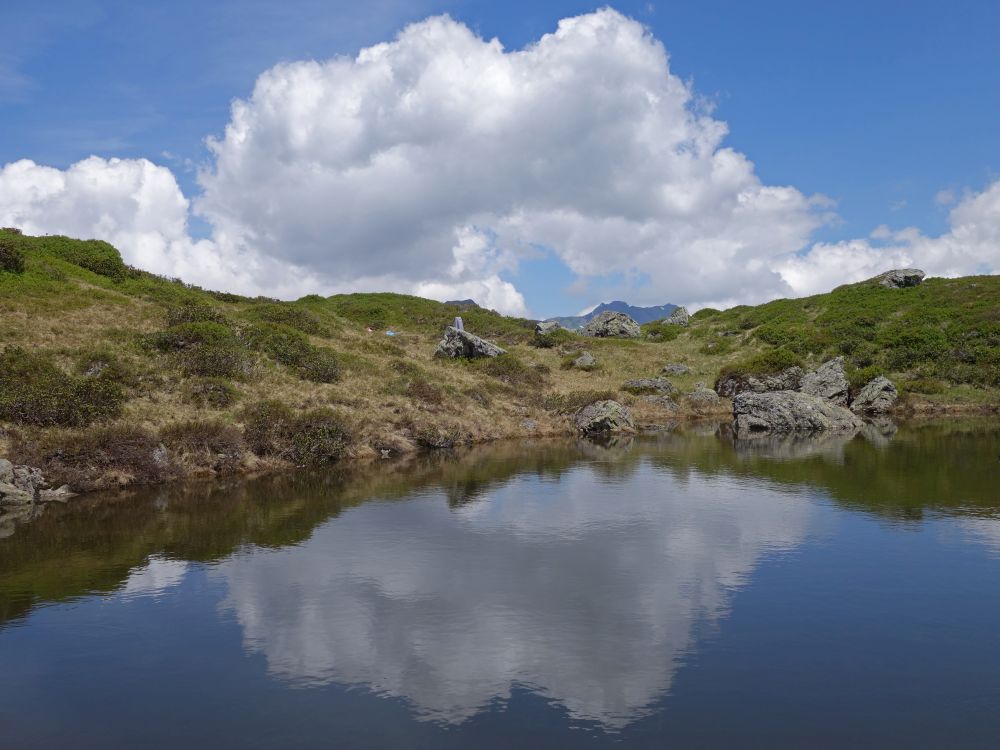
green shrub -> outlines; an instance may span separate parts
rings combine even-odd
[[[218,308],[203,302],[189,300],[168,308],[166,315],[166,322],[169,327],[190,323],[212,322],[222,325],[226,324],[226,317]]]
[[[337,382],[340,378],[340,363],[336,353],[331,349],[324,347],[311,347],[311,349],[299,364],[297,370],[300,377],[311,382],[322,383],[330,383]]]
[[[351,441],[351,436],[338,415],[330,409],[316,409],[297,416],[291,424],[291,433],[287,438],[288,444],[282,457],[296,464],[314,466],[333,462],[343,456]]]
[[[942,381],[931,378],[914,378],[905,380],[900,383],[901,388],[904,392],[924,394],[939,394],[945,391],[945,385]]]
[[[107,347],[100,347],[87,350],[78,356],[75,365],[75,370],[78,375],[90,378],[99,378],[117,383],[128,388],[136,388],[140,382],[140,377],[139,373],[133,364],[124,360]]]
[[[11,460],[40,468],[48,481],[55,485],[68,484],[75,490],[86,491],[132,483],[146,484],[164,481],[176,475],[174,464],[156,436],[146,429],[128,425],[115,425],[77,430],[48,430],[14,434]]]
[[[562,327],[555,329],[548,333],[542,334],[536,332],[529,343],[534,347],[546,349],[551,348],[567,343],[576,339],[576,335],[572,332]]]
[[[27,238],[31,240],[33,248],[64,261],[116,281],[123,281],[128,275],[128,268],[123,261],[118,250],[108,243],[100,240],[78,240],[60,236],[45,236],[47,237]]]
[[[245,327],[239,334],[248,347],[264,352],[279,363],[293,368],[301,378],[315,382],[330,383],[339,379],[340,369],[336,354],[330,348],[314,347],[303,333],[286,325],[270,323],[261,323]]]
[[[207,377],[194,380],[188,384],[185,390],[185,396],[187,401],[201,408],[223,409],[233,405],[238,400],[240,395],[238,390],[226,380],[219,378]]]
[[[334,461],[341,457],[351,443],[351,437],[341,418],[330,409],[317,409],[296,415],[285,405],[276,401],[262,401],[247,407],[240,415],[244,425],[244,439],[252,451],[259,455],[273,455],[297,464],[317,465]]]
[[[786,349],[769,349],[736,363],[727,365],[720,370],[719,376],[722,377],[729,374],[750,375],[764,375],[777,373],[794,366],[803,367],[804,363],[801,357],[796,353]]]
[[[469,366],[504,383],[532,387],[537,387],[544,383],[544,375],[533,368],[527,366],[512,354],[504,354],[496,357],[486,357],[468,361]]]
[[[733,349],[733,345],[730,337],[718,337],[708,340],[699,347],[699,352],[708,355],[722,355],[730,353]]]
[[[0,356],[0,419],[22,424],[58,426],[84,426],[98,420],[119,416],[126,398],[119,384],[103,377],[78,377],[65,373],[47,357],[17,348],[7,348]]]
[[[256,365],[256,358],[229,328],[214,322],[193,322],[172,326],[152,337],[152,342],[159,351],[173,352],[183,372],[190,376],[197,376],[244,379],[251,375]]]
[[[248,312],[249,316],[259,321],[284,325],[303,332],[307,334],[318,335],[324,332],[323,326],[319,318],[315,314],[308,310],[289,303],[271,303],[252,306]]]
[[[850,392],[852,396],[856,395],[864,385],[879,376],[885,374],[882,368],[876,364],[861,368],[848,368],[846,374],[848,379]]]
[[[690,316],[691,321],[698,321],[708,319],[720,314],[720,310],[713,308],[706,307],[699,310],[694,313]]]
[[[23,273],[25,269],[24,256],[22,252],[11,242],[0,237],[0,272],[7,272],[17,274]]]
[[[685,331],[685,328],[679,325],[666,323],[663,321],[656,321],[641,326],[641,330],[646,338],[660,342],[667,342],[675,340],[679,335]]]

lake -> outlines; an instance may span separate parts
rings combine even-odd
[[[852,439],[738,441],[713,424],[600,444],[559,440],[477,447],[459,454],[319,473],[161,487],[111,496],[78,498],[0,541],[0,746],[7,748],[545,748],[566,747],[785,748],[902,747],[995,748],[1000,744],[1000,430],[995,420],[868,427]]]

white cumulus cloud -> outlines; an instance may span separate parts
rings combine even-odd
[[[787,186],[764,185],[748,157],[724,145],[728,127],[702,108],[691,84],[672,73],[667,52],[643,25],[609,9],[562,20],[555,31],[522,49],[510,50],[444,15],[408,26],[393,40],[364,49],[355,56],[280,64],[262,73],[248,99],[235,101],[225,132],[208,142],[212,157],[199,176],[200,194],[187,199],[169,170],[146,160],[88,158],[62,171],[19,160],[0,170],[0,220],[32,232],[56,232],[109,239],[136,265],[207,286],[280,296],[371,290],[405,291],[441,299],[468,297],[511,314],[530,311],[517,286],[519,264],[548,248],[578,277],[572,289],[585,290],[600,279],[602,297],[618,296],[637,304],[727,305],[819,291],[899,265],[918,264],[932,274],[949,275],[996,270],[1000,265],[998,183],[952,205],[952,231],[938,239],[881,226],[867,239],[810,245],[813,232],[833,215],[830,201]],[[192,240],[187,227],[192,214],[207,222],[209,238]]]

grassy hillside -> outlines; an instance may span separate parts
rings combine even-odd
[[[686,393],[700,380],[711,384],[722,368],[764,368],[789,360],[811,365],[843,352],[856,383],[882,371],[898,382],[911,408],[943,405],[976,408],[1000,404],[1000,278],[931,279],[914,289],[889,290],[870,283],[842,287],[826,295],[696,314],[689,329],[648,323],[644,340],[592,340],[567,332],[548,338],[535,337],[532,322],[398,294],[310,295],[292,303],[207,291],[125,266],[116,250],[104,242],[0,233],[0,455],[45,467],[55,480],[90,488],[206,472],[219,474],[286,464],[309,464],[525,435],[567,432],[572,410],[599,396],[614,397],[630,405],[639,423],[661,423],[679,416],[620,390],[626,379],[654,376],[668,362],[685,362],[692,372],[670,380]],[[432,355],[442,328],[460,313],[468,329],[509,349],[509,356],[477,362],[435,360]],[[595,354],[599,367],[586,373],[563,365],[584,348]],[[682,416],[695,413],[681,398]]]

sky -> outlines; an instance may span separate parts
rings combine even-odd
[[[0,225],[111,240],[131,264],[207,287],[290,298],[310,293],[391,290],[444,299],[471,297],[500,311],[541,317],[572,314],[609,299],[719,307],[815,293],[907,264],[946,276],[1000,271],[1000,4],[993,2],[623,2],[607,7],[575,2],[222,1],[52,0],[45,3],[5,0],[0,9],[5,41],[0,52]]]

